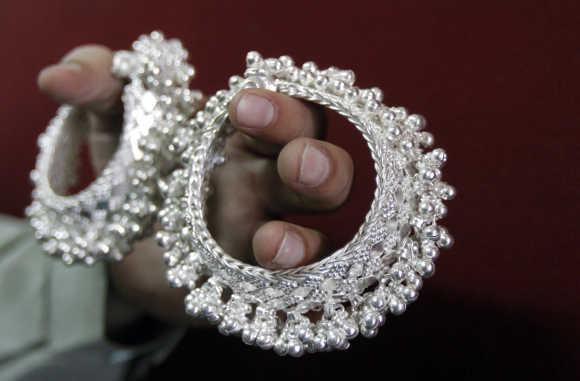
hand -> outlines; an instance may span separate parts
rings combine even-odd
[[[211,180],[216,190],[208,202],[208,225],[217,242],[231,255],[248,262],[255,260],[259,265],[272,269],[292,268],[316,261],[326,251],[325,238],[319,231],[275,219],[287,211],[321,211],[334,209],[344,202],[350,191],[353,175],[353,161],[345,150],[321,139],[324,134],[324,120],[322,112],[317,106],[278,93],[256,89],[241,91],[231,102],[229,110],[230,121],[237,130],[227,142],[226,149],[230,160],[215,170]],[[98,173],[105,165],[115,150],[122,125],[121,82],[110,74],[113,53],[104,46],[87,45],[75,49],[65,56],[61,63],[46,68],[39,74],[38,85],[41,90],[59,102],[71,104],[85,110],[91,125],[89,135],[92,163]],[[186,322],[183,304],[184,291],[172,289],[167,285],[161,251],[151,237],[136,243],[134,252],[121,262],[109,265],[111,280],[117,291],[130,303],[163,320],[175,322]]]

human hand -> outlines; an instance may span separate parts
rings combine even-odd
[[[276,219],[282,214],[291,211],[316,212],[334,209],[344,202],[350,191],[353,175],[353,161],[344,149],[322,140],[325,128],[323,114],[317,106],[278,93],[256,89],[241,91],[231,102],[229,110],[230,120],[236,131],[227,142],[226,151],[230,160],[215,170],[211,179],[216,191],[208,201],[208,226],[216,240],[227,253],[246,262],[256,261],[261,266],[272,269],[292,268],[313,262],[326,252],[325,236],[318,231]],[[119,134],[122,127],[122,105],[120,99],[123,83],[111,75],[112,52],[107,48],[95,45],[77,47],[64,57],[61,63],[46,68],[39,74],[38,85],[41,90],[59,102],[74,105],[85,111],[90,125],[88,140],[91,151],[92,163],[97,173],[104,167],[117,147]],[[184,291],[170,288],[166,281],[162,253],[151,237],[136,243],[133,253],[120,262],[109,265],[110,276],[117,292],[132,304],[165,321],[186,322],[183,304]]]

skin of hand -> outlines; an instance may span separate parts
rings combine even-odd
[[[286,212],[320,212],[337,208],[347,199],[353,179],[353,163],[349,154],[343,149],[322,139],[325,128],[322,111],[319,107],[278,93],[257,89],[250,89],[239,92],[231,103],[229,109],[230,122],[237,129],[225,146],[230,161],[215,170],[210,178],[215,190],[208,202],[208,225],[215,239],[229,254],[246,262],[253,262],[270,269],[291,268],[311,263],[326,252],[325,237],[318,231],[279,220],[279,216]],[[112,53],[107,47],[96,45],[85,45],[74,49],[58,63],[43,69],[38,76],[38,85],[41,91],[60,103],[72,104],[86,111],[90,126],[88,138],[92,164],[97,174],[104,167],[116,148],[122,124],[122,104],[120,100],[123,83],[111,75]],[[151,237],[136,243],[134,251],[121,262],[109,264],[109,275],[116,292],[129,304],[161,320],[174,324],[185,324],[192,321],[185,316],[183,304],[184,290],[169,288],[165,276],[166,267],[163,262],[162,251]]]

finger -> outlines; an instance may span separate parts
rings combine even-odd
[[[321,137],[324,131],[323,114],[316,106],[282,94],[262,89],[246,89],[237,94],[229,105],[229,115],[233,125],[241,131],[252,137],[279,147],[300,136],[313,137]]]
[[[271,269],[286,269],[295,267],[305,265],[314,261],[323,254],[327,247],[327,239],[318,231],[282,221],[270,221],[260,227],[253,236],[252,244],[255,257],[257,262],[262,266]]]
[[[40,72],[38,78],[38,85],[41,90],[59,102],[83,107],[98,114],[106,115],[117,114],[120,110],[120,96],[123,84],[120,79],[114,77],[111,72],[111,68],[113,56],[111,51],[105,47],[97,45],[86,45],[74,49],[65,56],[60,63],[47,67]]]
[[[265,172],[264,168],[270,160],[249,160],[244,156],[249,156],[247,152],[232,152],[231,161],[215,168],[211,175],[210,180],[212,191],[207,200],[208,213],[207,217],[209,230],[219,244],[226,252],[235,253],[244,259],[251,258],[252,249],[250,239],[260,224],[266,217],[260,192],[265,187],[259,182],[265,177],[256,175]]]
[[[86,120],[90,127],[89,141],[93,166],[98,174],[102,170],[116,149],[118,142],[118,134],[122,124],[120,95],[122,90],[123,83],[111,74],[111,68],[113,56],[111,51],[106,47],[95,45],[86,45],[77,48],[68,53],[61,62],[43,69],[38,76],[38,85],[41,90],[59,102],[77,106],[88,112]]]
[[[310,138],[298,138],[287,144],[279,154],[277,162],[277,171],[282,185],[277,193],[272,191],[273,202],[278,204],[278,209],[285,208],[315,210],[326,210],[338,207],[346,200],[350,191],[354,174],[352,157],[343,149],[331,143]]]

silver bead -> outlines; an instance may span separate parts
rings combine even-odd
[[[411,302],[415,301],[417,299],[418,295],[418,293],[414,290],[408,287],[404,287],[402,290],[402,294],[404,297],[406,301]]]
[[[375,337],[378,333],[378,329],[375,329],[361,328],[360,334],[364,336],[364,337],[371,338]]]
[[[358,335],[359,331],[358,327],[355,322],[346,323],[343,327],[345,334],[348,339],[352,339],[356,337]]]
[[[433,275],[434,271],[434,265],[432,261],[427,259],[428,260],[417,260],[415,263],[415,267],[420,274],[425,277],[428,277]]]
[[[430,155],[438,162],[442,165],[443,164],[447,161],[447,156],[446,152],[442,149],[441,148],[437,148],[432,151]]]
[[[439,190],[439,196],[445,200],[450,200],[456,197],[456,192],[455,188],[447,184],[442,184]]]
[[[293,60],[290,56],[284,55],[279,58],[280,61],[284,67],[292,67],[294,64]]]
[[[449,233],[444,229],[442,227],[440,236],[437,242],[437,245],[442,248],[450,248],[453,244],[453,239]]]
[[[380,103],[381,102],[383,101],[383,93],[381,89],[377,87],[374,87],[369,90],[373,93],[373,95],[375,100]]]
[[[439,228],[435,225],[431,225],[426,227],[423,231],[423,236],[431,240],[436,241],[439,239],[440,233]]]
[[[311,62],[305,62],[302,66],[302,70],[305,70],[303,71],[314,73],[318,71],[318,69],[317,65],[313,62],[309,61]]]
[[[418,206],[418,209],[420,213],[425,214],[429,214],[433,213],[434,209],[432,204],[427,201],[421,201]]]
[[[293,357],[299,357],[303,355],[304,351],[304,349],[303,345],[299,342],[295,340],[292,341],[292,342],[288,344],[287,350],[287,354]]]
[[[377,314],[371,312],[367,312],[363,314],[361,318],[362,324],[365,328],[370,330],[374,329],[378,327],[380,322]]]
[[[425,147],[431,147],[434,143],[434,138],[432,134],[428,132],[421,132],[419,135],[419,143]]]
[[[242,340],[245,344],[252,345],[253,345],[256,340],[258,336],[258,332],[254,329],[250,328],[247,328],[243,330],[242,335]]]
[[[440,203],[441,204],[437,204],[435,208],[435,213],[438,218],[442,218],[446,216],[447,214],[447,208],[444,204]]]
[[[438,257],[439,253],[439,251],[436,245],[430,240],[424,240],[422,243],[422,254],[426,257],[432,259],[434,259]]]
[[[410,115],[409,115],[405,121],[405,125],[410,129],[414,131],[417,131],[424,128],[426,124],[426,122],[424,118],[420,115],[414,114]]]
[[[287,343],[282,340],[283,339],[278,339],[274,345],[274,349],[275,353],[281,356],[286,356],[284,355],[288,354],[288,348],[289,350]]]
[[[394,296],[390,298],[389,303],[389,310],[395,315],[400,315],[405,312],[406,308],[406,306],[404,302],[403,302],[399,299]]]
[[[261,56],[258,52],[254,51],[250,51],[252,52],[247,53],[246,60],[246,64],[248,67],[252,67],[262,61],[262,57]]]
[[[274,344],[272,337],[269,336],[264,334],[258,334],[255,341],[258,346],[262,349],[267,350],[272,348]]]
[[[386,306],[386,300],[384,296],[380,295],[374,294],[369,300],[370,305],[374,308],[380,311],[382,311]]]

